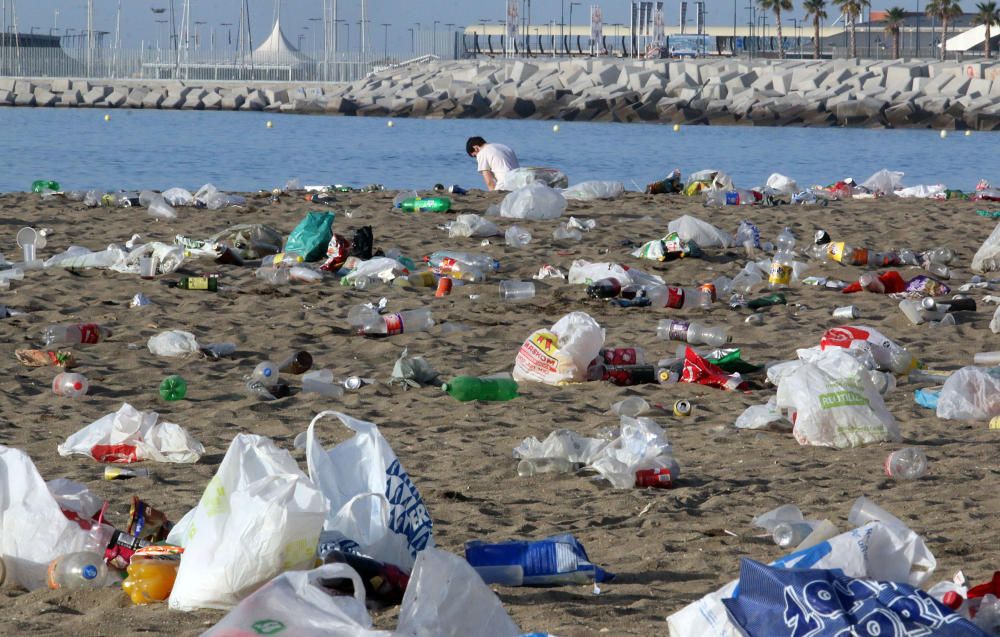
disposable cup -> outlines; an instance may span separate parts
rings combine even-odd
[[[154,258],[150,257],[141,257],[139,260],[139,269],[141,278],[146,279],[154,279],[156,272],[156,264]]]
[[[535,286],[533,282],[527,282],[506,280],[499,283],[499,292],[501,300],[508,301],[516,301],[529,299],[535,297]]]

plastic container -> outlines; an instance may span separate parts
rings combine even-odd
[[[127,577],[122,583],[122,589],[135,605],[164,601],[168,598],[172,590],[180,563],[180,557],[183,549],[173,546],[151,546],[140,549],[132,556],[127,571]]]
[[[994,366],[1000,365],[1000,351],[994,351],[990,352],[985,352],[975,353],[973,361],[975,365]]]
[[[714,347],[720,347],[730,341],[725,328],[707,326],[695,321],[690,322],[673,319],[660,320],[657,329],[657,335],[659,339],[682,341],[692,344],[704,344]]]
[[[103,326],[91,323],[84,324],[54,325],[45,329],[42,335],[45,346],[82,344],[93,344],[111,336],[111,331]]]
[[[518,397],[518,386],[515,380],[504,378],[481,378],[469,376],[459,376],[442,385],[442,390],[460,401],[482,400],[487,401],[507,401]]]
[[[342,384],[336,381],[331,371],[326,369],[311,371],[304,373],[302,377],[302,391],[305,393],[310,392],[337,399],[341,399],[344,394],[344,388]]]
[[[75,398],[80,398],[87,394],[89,387],[88,379],[81,374],[68,372],[64,372],[57,375],[54,379],[52,385],[53,392],[60,396]]]
[[[637,293],[634,287],[623,285],[619,279],[612,277],[608,277],[596,281],[586,287],[586,294],[592,298],[599,299],[622,298],[634,298]]]
[[[814,524],[804,521],[799,522],[789,521],[782,521],[775,526],[772,532],[772,538],[776,545],[783,548],[792,548],[796,547],[804,541],[814,531]]]
[[[271,361],[265,361],[258,364],[253,371],[251,375],[252,379],[258,381],[264,386],[269,388],[277,385],[280,378],[280,369],[278,365]]]
[[[705,307],[704,298],[707,292],[698,288],[687,288],[658,285],[643,286],[653,308],[689,309],[695,307]]]
[[[516,225],[512,225],[505,231],[505,242],[508,247],[520,248],[524,247],[530,243],[532,239],[532,235],[528,230]]]
[[[408,332],[428,331],[434,324],[430,310],[424,309],[419,309],[381,315],[375,310],[362,304],[352,308],[348,314],[348,322],[356,333],[367,336],[388,336]]]
[[[616,403],[611,406],[611,410],[615,415],[622,416],[635,417],[650,410],[650,405],[644,398],[637,396],[632,396]]]
[[[535,296],[535,284],[532,282],[512,281],[506,280],[499,283],[499,293],[501,301],[517,301],[530,299]]]
[[[885,474],[889,477],[899,480],[907,480],[918,479],[926,473],[927,467],[927,459],[924,453],[919,448],[909,447],[891,453],[886,459],[884,465]]]
[[[410,212],[447,212],[451,207],[451,199],[447,197],[430,197],[426,198],[416,197],[411,197],[401,201],[399,206],[403,211]]]
[[[100,588],[110,585],[112,582],[102,556],[94,552],[78,552],[61,556],[50,563],[48,570],[48,585],[51,590],[74,590]]]
[[[576,471],[580,465],[572,462],[564,458],[552,457],[544,457],[542,458],[528,458],[520,460],[517,466],[517,472],[519,477],[529,477],[540,474],[548,474],[546,473],[559,474],[570,473]]]
[[[780,232],[776,239],[776,245],[779,252],[790,252],[794,250],[796,240],[789,227],[785,227],[781,233]]]
[[[407,284],[416,287],[433,287],[437,285],[438,279],[433,272],[427,271],[422,271],[403,277],[399,277],[394,280],[394,284],[403,285]]]
[[[156,274],[156,265],[154,257],[141,257],[139,260],[139,273],[141,278],[148,280],[154,279]]]
[[[184,399],[186,395],[187,385],[185,380],[180,375],[170,375],[163,379],[159,386],[159,394],[164,400],[171,401],[176,401]]]
[[[439,251],[431,254],[428,258],[429,265],[436,268],[439,267],[444,268],[449,265],[456,263],[460,263],[477,270],[498,272],[500,268],[500,263],[488,255],[480,253],[452,251]]]

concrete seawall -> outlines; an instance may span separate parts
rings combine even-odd
[[[427,63],[388,70],[350,84],[254,84],[199,81],[33,79],[0,78],[0,105],[265,111],[434,118],[494,118],[769,126],[839,126],[1000,130],[1000,64],[909,60],[881,61],[852,59],[785,61],[769,60],[623,61],[598,58],[560,61],[471,60]]]

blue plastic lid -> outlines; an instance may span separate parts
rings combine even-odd
[[[84,579],[88,580],[92,580],[96,578],[98,574],[98,569],[93,564],[87,564],[82,570],[82,575]]]

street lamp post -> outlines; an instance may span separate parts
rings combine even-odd
[[[231,37],[231,29],[232,23],[219,23],[219,26],[227,27],[227,47],[232,44]]]
[[[314,25],[312,32],[313,36],[312,49],[314,52],[317,51],[317,47],[316,36],[317,30]],[[313,22],[322,22],[322,18],[318,17],[312,17],[307,20]],[[324,39],[326,37],[324,33]],[[324,45],[325,48],[325,42]]]
[[[415,39],[414,30],[411,26],[408,30],[411,36],[411,53],[415,53]]]
[[[565,51],[568,48],[566,43],[565,32],[565,19],[564,0],[560,0],[560,6],[561,10],[560,17],[560,40]]]
[[[208,23],[204,21],[194,21],[195,27],[195,41],[196,49],[200,49],[200,25],[204,25]]]
[[[384,51],[383,56],[385,60],[388,60],[388,30],[392,23],[381,23],[384,29]]]
[[[433,54],[436,55],[436,28],[440,21],[436,20],[433,21],[432,34],[432,44]]]
[[[572,42],[573,32],[573,7],[581,4],[581,2],[570,2],[569,5],[570,8],[569,13],[569,18],[568,29],[569,41]],[[566,51],[567,55],[571,55],[568,45]]]

